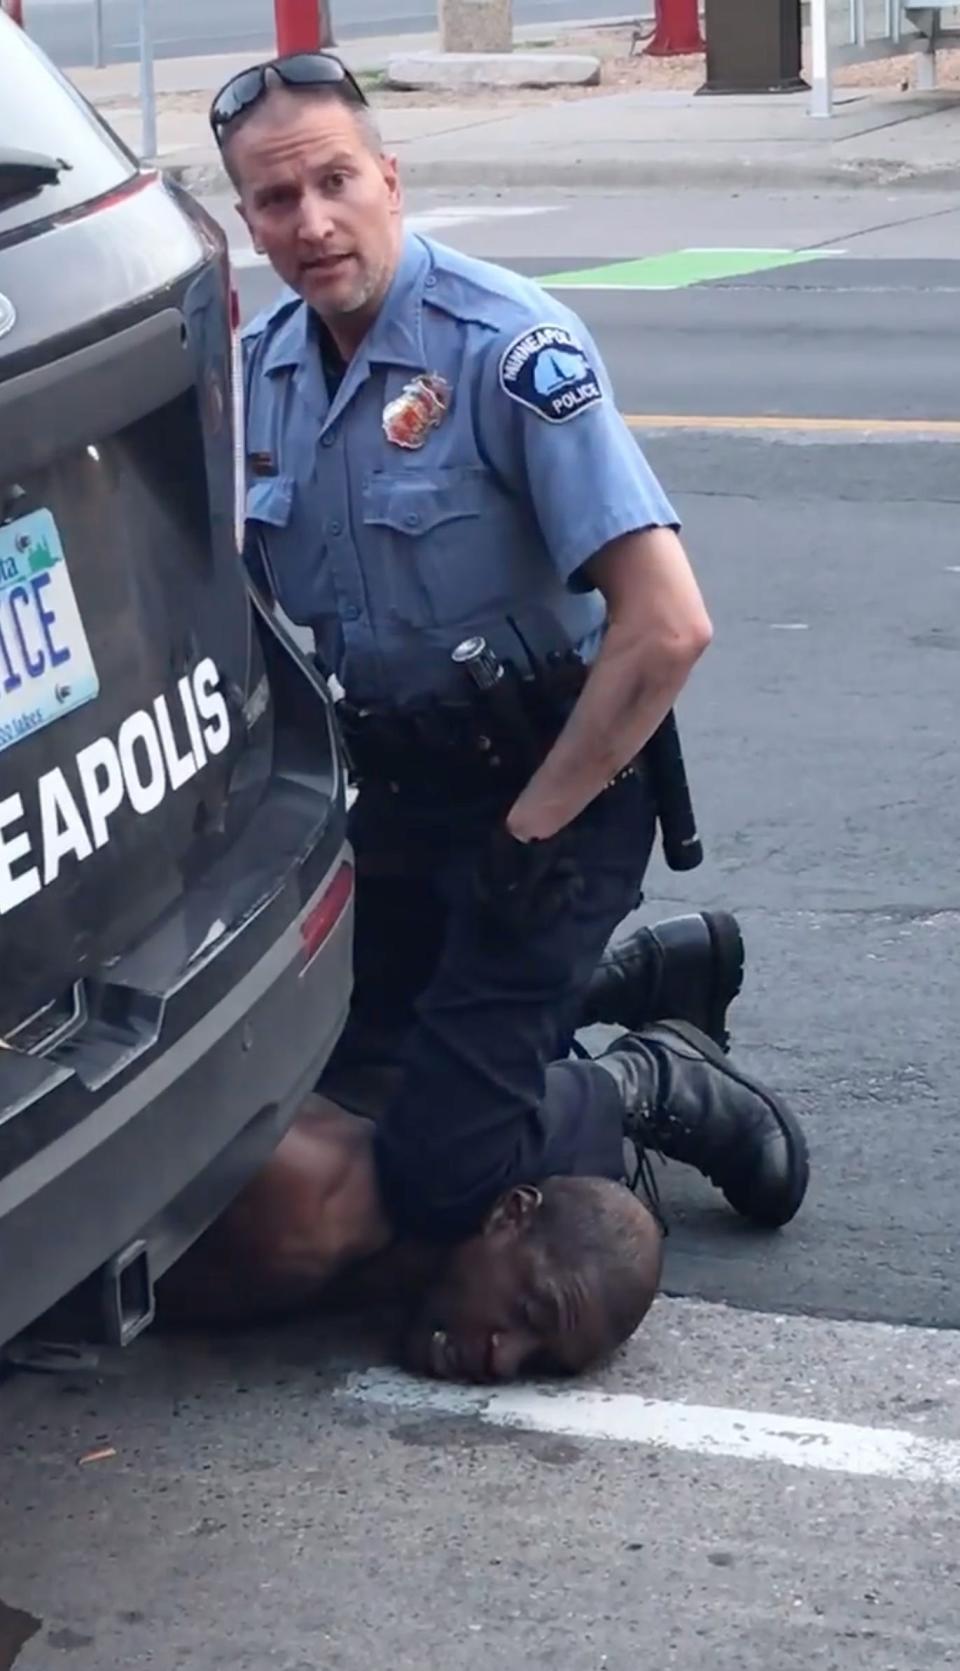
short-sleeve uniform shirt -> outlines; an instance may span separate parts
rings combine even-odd
[[[529,279],[408,232],[384,305],[338,386],[327,387],[317,317],[290,291],[244,330],[248,534],[256,534],[276,600],[293,621],[312,629],[321,660],[355,702],[403,705],[461,690],[462,674],[450,657],[463,638],[481,633],[500,657],[521,660],[521,639],[538,655],[573,647],[590,661],[603,635],[605,603],[580,572],[589,558],[618,535],[658,526],[679,527],[679,519],[617,410],[610,379],[590,335],[576,316]]]

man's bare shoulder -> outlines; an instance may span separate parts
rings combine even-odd
[[[359,1147],[371,1143],[374,1130],[374,1120],[364,1115],[351,1111],[328,1096],[314,1092],[303,1099],[290,1132],[308,1134],[316,1140],[327,1138],[353,1146]]]

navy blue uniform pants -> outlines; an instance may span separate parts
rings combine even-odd
[[[402,1071],[377,1125],[377,1157],[386,1204],[396,1224],[409,1233],[444,1239],[469,1235],[504,1189],[557,1174],[623,1176],[622,1106],[611,1077],[592,1063],[567,1058],[588,981],[617,925],[638,905],[655,830],[655,809],[642,766],[591,803],[569,829],[568,848],[580,872],[580,891],[557,912],[522,926],[484,907],[475,887],[477,861],[505,807],[424,809],[376,787],[363,788],[352,811],[350,832],[357,860],[354,996],[350,1020],[321,1088],[335,1098],[355,1067],[400,1065]]]

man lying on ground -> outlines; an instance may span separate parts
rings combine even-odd
[[[620,1036],[596,1059],[551,1062],[533,1107],[490,1111],[488,1120],[464,1132],[460,1107],[425,1108],[414,1126],[392,1119],[393,1087],[401,1066],[347,1067],[328,1082],[330,1097],[310,1097],[268,1165],[166,1280],[161,1300],[169,1317],[240,1322],[313,1307],[323,1295],[402,1299],[410,1313],[403,1353],[409,1365],[441,1377],[497,1381],[535,1370],[581,1371],[613,1352],[643,1320],[657,1291],[662,1259],[660,1225],[625,1185],[624,1138],[642,1160],[653,1153],[693,1165],[719,1187],[735,1210],[757,1225],[775,1229],[795,1216],[807,1187],[807,1158],[802,1133],[785,1102],[732,1065],[725,1052],[727,1004],[740,988],[742,946],[735,978],[725,979],[711,1014],[712,1037],[691,1022],[654,1019]],[[588,993],[587,1018],[598,1020],[597,996],[624,1016],[641,992],[679,1000],[680,990],[625,978],[623,952],[616,970]],[[703,997],[693,982],[688,1000]]]
[[[612,1353],[639,1325],[655,1298],[661,1270],[661,1230],[650,1211],[624,1185],[605,1178],[553,1177],[540,1185],[515,1185],[496,1201],[477,1232],[452,1248],[396,1239],[382,1209],[374,1155],[374,1123],[311,1095],[265,1169],[160,1286],[161,1312],[171,1319],[197,1324],[263,1320],[332,1303],[399,1302],[408,1318],[402,1354],[409,1367],[442,1377],[482,1382],[512,1379],[523,1371],[576,1373]]]

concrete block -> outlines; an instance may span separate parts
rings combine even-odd
[[[501,53],[510,51],[513,43],[512,0],[439,0],[439,25],[440,45],[444,52],[459,53]]]
[[[386,86],[407,90],[425,89],[459,91],[481,88],[538,88],[597,85],[600,80],[601,62],[593,56],[558,54],[544,51],[501,53],[425,53],[398,55],[388,62]]]

